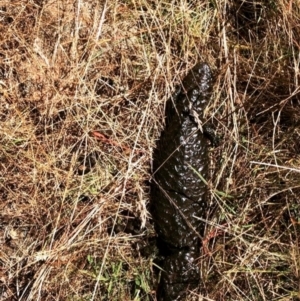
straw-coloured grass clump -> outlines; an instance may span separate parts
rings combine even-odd
[[[214,124],[221,139],[220,145],[210,151],[210,177],[208,181],[211,199],[200,261],[201,285],[193,295],[196,300],[299,300],[299,294],[299,115],[299,9],[296,1],[172,1],[168,3],[156,0],[118,1],[61,1],[13,0],[0,3],[0,140],[1,253],[0,295],[3,300],[154,300],[158,277],[153,252],[143,252],[155,236],[148,208],[152,153],[164,123],[164,105],[188,70],[201,60],[211,65],[215,78],[213,96],[205,114],[207,120]]]

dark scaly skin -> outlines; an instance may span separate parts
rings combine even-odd
[[[201,241],[205,224],[195,217],[205,218],[207,202],[207,188],[193,169],[200,173],[204,179],[207,179],[209,162],[208,151],[209,145],[204,133],[200,131],[194,118],[193,109],[198,115],[199,119],[203,120],[204,110],[208,103],[211,94],[212,76],[209,66],[204,63],[199,63],[192,69],[184,79],[182,84],[183,88],[176,92],[176,96],[168,100],[166,108],[166,125],[157,144],[157,148],[154,152],[153,169],[153,178],[151,190],[151,210],[158,236],[160,253],[166,257],[162,265],[163,270],[158,290],[157,297],[159,301],[171,301],[183,299],[187,290],[196,288],[199,283],[199,270],[196,260],[199,256]]]

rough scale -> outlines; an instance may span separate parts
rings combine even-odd
[[[203,121],[204,111],[211,96],[212,74],[209,66],[205,63],[200,63],[193,67],[183,81],[182,87],[173,98],[169,99],[166,106],[166,124],[154,152],[153,169],[153,178],[151,186],[151,211],[158,237],[158,245],[161,255],[165,258],[162,265],[163,270],[157,294],[158,301],[169,301],[180,300],[185,296],[187,291],[198,287],[200,278],[197,260],[200,254],[201,238],[203,234],[205,224],[198,219],[206,217],[207,197],[207,187],[197,173],[201,174],[202,178],[207,179],[209,163],[208,151],[209,145],[204,133],[199,128],[197,120]]]

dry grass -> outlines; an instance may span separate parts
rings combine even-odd
[[[203,277],[198,300],[300,300],[299,275],[300,186],[299,163],[300,137],[299,80],[300,6],[297,0],[259,1],[183,1],[134,0],[130,1],[54,0],[0,0],[0,121],[1,125],[0,172],[1,223],[0,278],[0,300],[155,300],[156,275],[153,270],[152,257],[141,256],[140,247],[155,234],[146,208],[149,198],[150,163],[152,151],[163,124],[164,103],[189,68],[199,61],[209,62],[216,76],[215,92],[206,116],[212,119],[223,139],[221,145],[212,151],[211,207],[201,261]],[[81,164],[96,163],[87,174],[80,175]]]

